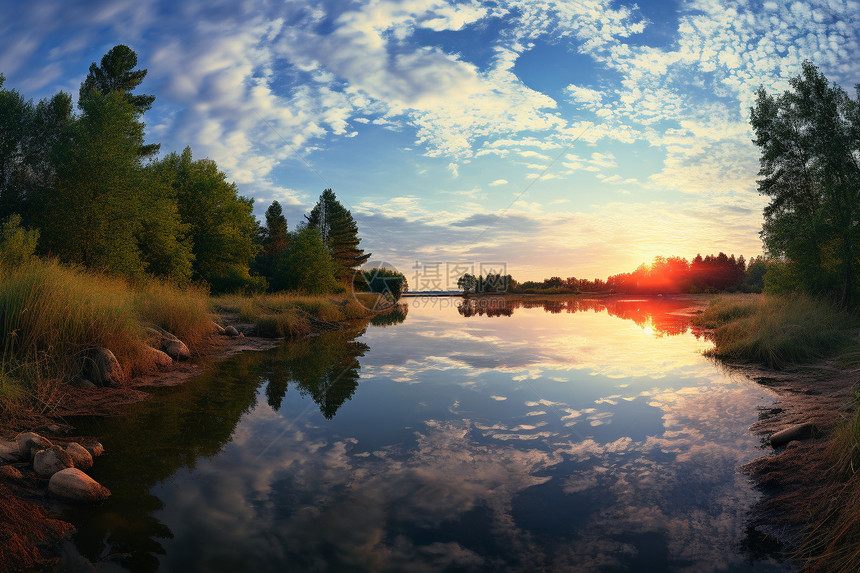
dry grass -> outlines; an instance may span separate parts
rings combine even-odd
[[[704,313],[694,318],[694,324],[713,329],[714,356],[733,360],[759,362],[773,368],[781,369],[793,364],[806,363],[834,353],[845,346],[850,340],[850,329],[857,323],[853,317],[827,301],[802,295],[780,296],[756,295],[724,295],[714,299]]]
[[[21,266],[0,269],[0,415],[21,407],[26,403],[49,405],[60,384],[79,376],[86,351],[95,347],[110,348],[128,376],[151,370],[150,358],[146,351],[148,336],[145,325],[170,332],[184,341],[193,349],[199,347],[211,331],[207,293],[199,289],[181,289],[156,281],[133,287],[124,280],[61,265],[53,261],[34,260]]]
[[[378,295],[363,293],[356,295],[324,295],[314,296],[292,293],[277,293],[249,297],[234,295],[225,295],[213,298],[213,305],[216,311],[237,315],[240,322],[255,324],[259,335],[269,337],[294,337],[308,334],[315,324],[326,323],[331,324],[366,317],[371,313],[363,305],[375,300]]]

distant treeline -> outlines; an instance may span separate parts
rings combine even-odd
[[[509,275],[490,275],[486,277],[466,275],[458,281],[458,285],[466,294],[504,292],[522,294],[628,293],[633,294],[743,292],[760,292],[764,289],[767,270],[777,264],[762,257],[753,258],[748,265],[743,256],[736,258],[721,252],[717,255],[697,256],[691,261],[678,257],[656,257],[650,265],[642,264],[633,272],[614,275],[604,279],[597,278],[593,280],[571,277],[563,278],[556,276],[540,281],[519,282]]]
[[[277,201],[266,211],[266,225],[259,225],[253,214],[254,199],[239,195],[236,185],[210,159],[194,159],[190,147],[158,157],[160,144],[145,143],[143,116],[156,97],[134,92],[148,72],[137,68],[137,54],[125,45],[117,45],[91,67],[80,88],[76,111],[70,94],[63,92],[35,103],[13,89],[3,89],[4,76],[0,73],[0,261],[18,264],[32,255],[55,258],[62,262],[135,280],[156,276],[181,286],[193,283],[206,285],[214,292],[255,292],[286,289],[320,293],[342,290],[351,284],[356,270],[370,257],[359,248],[357,224],[328,188],[314,208],[292,233]]]

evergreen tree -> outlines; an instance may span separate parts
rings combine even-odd
[[[316,229],[335,261],[336,265],[336,279],[342,284],[349,284],[353,279],[356,269],[369,259],[370,253],[365,254],[358,246],[360,242],[357,225],[350,212],[338,202],[332,189],[325,189],[314,208],[306,217],[308,226]]]
[[[103,56],[99,66],[94,62],[90,65],[89,73],[81,85],[79,93],[79,101],[83,101],[87,95],[94,91],[103,94],[115,91],[121,93],[123,97],[133,108],[138,117],[142,116],[152,105],[155,99],[154,95],[139,94],[135,95],[131,92],[139,86],[147,74],[147,69],[134,69],[138,62],[137,54],[126,45],[117,45]],[[140,153],[144,157],[153,155],[158,152],[160,145],[156,144],[141,146]]]
[[[132,277],[155,273],[173,276],[180,283],[188,279],[190,250],[184,239],[174,203],[161,195],[148,179],[141,163],[139,150],[143,140],[143,130],[131,105],[117,91],[106,94],[91,92],[81,103],[82,115],[69,125],[67,138],[59,143],[53,158],[56,168],[57,184],[42,191],[36,217],[42,236],[40,251],[59,256],[61,260]]]
[[[284,288],[284,278],[276,273],[277,263],[281,259],[289,244],[289,235],[287,221],[283,214],[282,208],[278,202],[274,201],[267,209],[265,215],[266,224],[261,230],[260,252],[257,256],[255,266],[258,273],[267,279],[272,290],[280,290]]]

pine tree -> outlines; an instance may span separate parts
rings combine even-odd
[[[289,246],[289,235],[287,221],[283,214],[282,208],[278,202],[274,201],[267,209],[265,215],[266,225],[261,231],[260,253],[256,256],[255,267],[256,271],[267,279],[272,290],[282,290],[285,285],[285,278],[277,273],[278,263]]]
[[[329,250],[336,264],[336,279],[342,284],[347,284],[351,282],[357,269],[370,258],[370,253],[365,254],[358,246],[360,242],[357,225],[350,212],[338,202],[332,189],[325,189],[316,205],[306,217],[308,226],[316,229],[325,244]]]
[[[114,47],[103,56],[99,66],[94,62],[90,65],[89,73],[81,85],[79,93],[79,101],[83,101],[87,95],[94,91],[102,94],[106,94],[114,91],[121,93],[123,97],[133,108],[138,118],[150,109],[155,99],[155,95],[137,94],[132,94],[133,90],[138,87],[148,73],[146,69],[134,69],[138,64],[137,54],[127,46],[121,44]],[[160,148],[159,144],[141,145],[140,156],[147,157],[156,154]]]

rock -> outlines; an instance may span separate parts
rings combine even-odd
[[[121,366],[112,352],[108,349],[99,347],[89,351],[85,360],[84,369],[84,376],[100,387],[119,386],[124,380],[124,374]]]
[[[23,479],[21,472],[16,468],[12,466],[8,465],[2,465],[0,468],[0,478],[5,478],[14,480],[18,480]]]
[[[81,444],[93,458],[98,457],[104,454],[104,449],[103,445],[96,441],[92,441]]]
[[[40,451],[36,453],[33,459],[33,467],[37,474],[43,477],[49,477],[62,470],[68,468],[72,468],[74,464],[72,457],[59,446],[55,445],[45,450]]]
[[[17,461],[21,458],[18,444],[14,442],[0,441],[0,462],[13,462]]]
[[[30,432],[25,432],[16,436],[16,440],[20,457],[27,460],[32,459],[36,452],[49,448],[53,445],[49,440],[37,434]]]
[[[173,358],[165,352],[151,347],[146,347],[146,351],[147,360],[158,368],[162,370],[170,369],[173,365]]]
[[[68,468],[57,472],[50,479],[48,489],[50,493],[62,499],[79,502],[96,503],[103,501],[111,495],[110,491],[77,468]]]
[[[219,334],[225,334],[225,328],[218,324],[213,321],[211,323],[214,332],[218,333]]]
[[[233,326],[228,326],[224,329],[226,335],[231,337],[235,337],[239,336],[239,331]]]
[[[163,339],[161,345],[162,350],[171,358],[174,360],[186,360],[190,358],[191,354],[187,346],[182,341],[178,340]]]
[[[58,433],[62,430],[60,426],[55,424],[52,424],[47,426],[47,430],[50,432],[54,433]]]
[[[75,467],[79,469],[90,469],[93,465],[93,458],[91,453],[85,448],[76,442],[68,443],[65,449],[66,453],[72,458]]]
[[[795,440],[803,440],[814,436],[817,431],[816,425],[810,423],[805,423],[792,426],[775,433],[770,436],[770,442],[773,448],[779,447]]]

